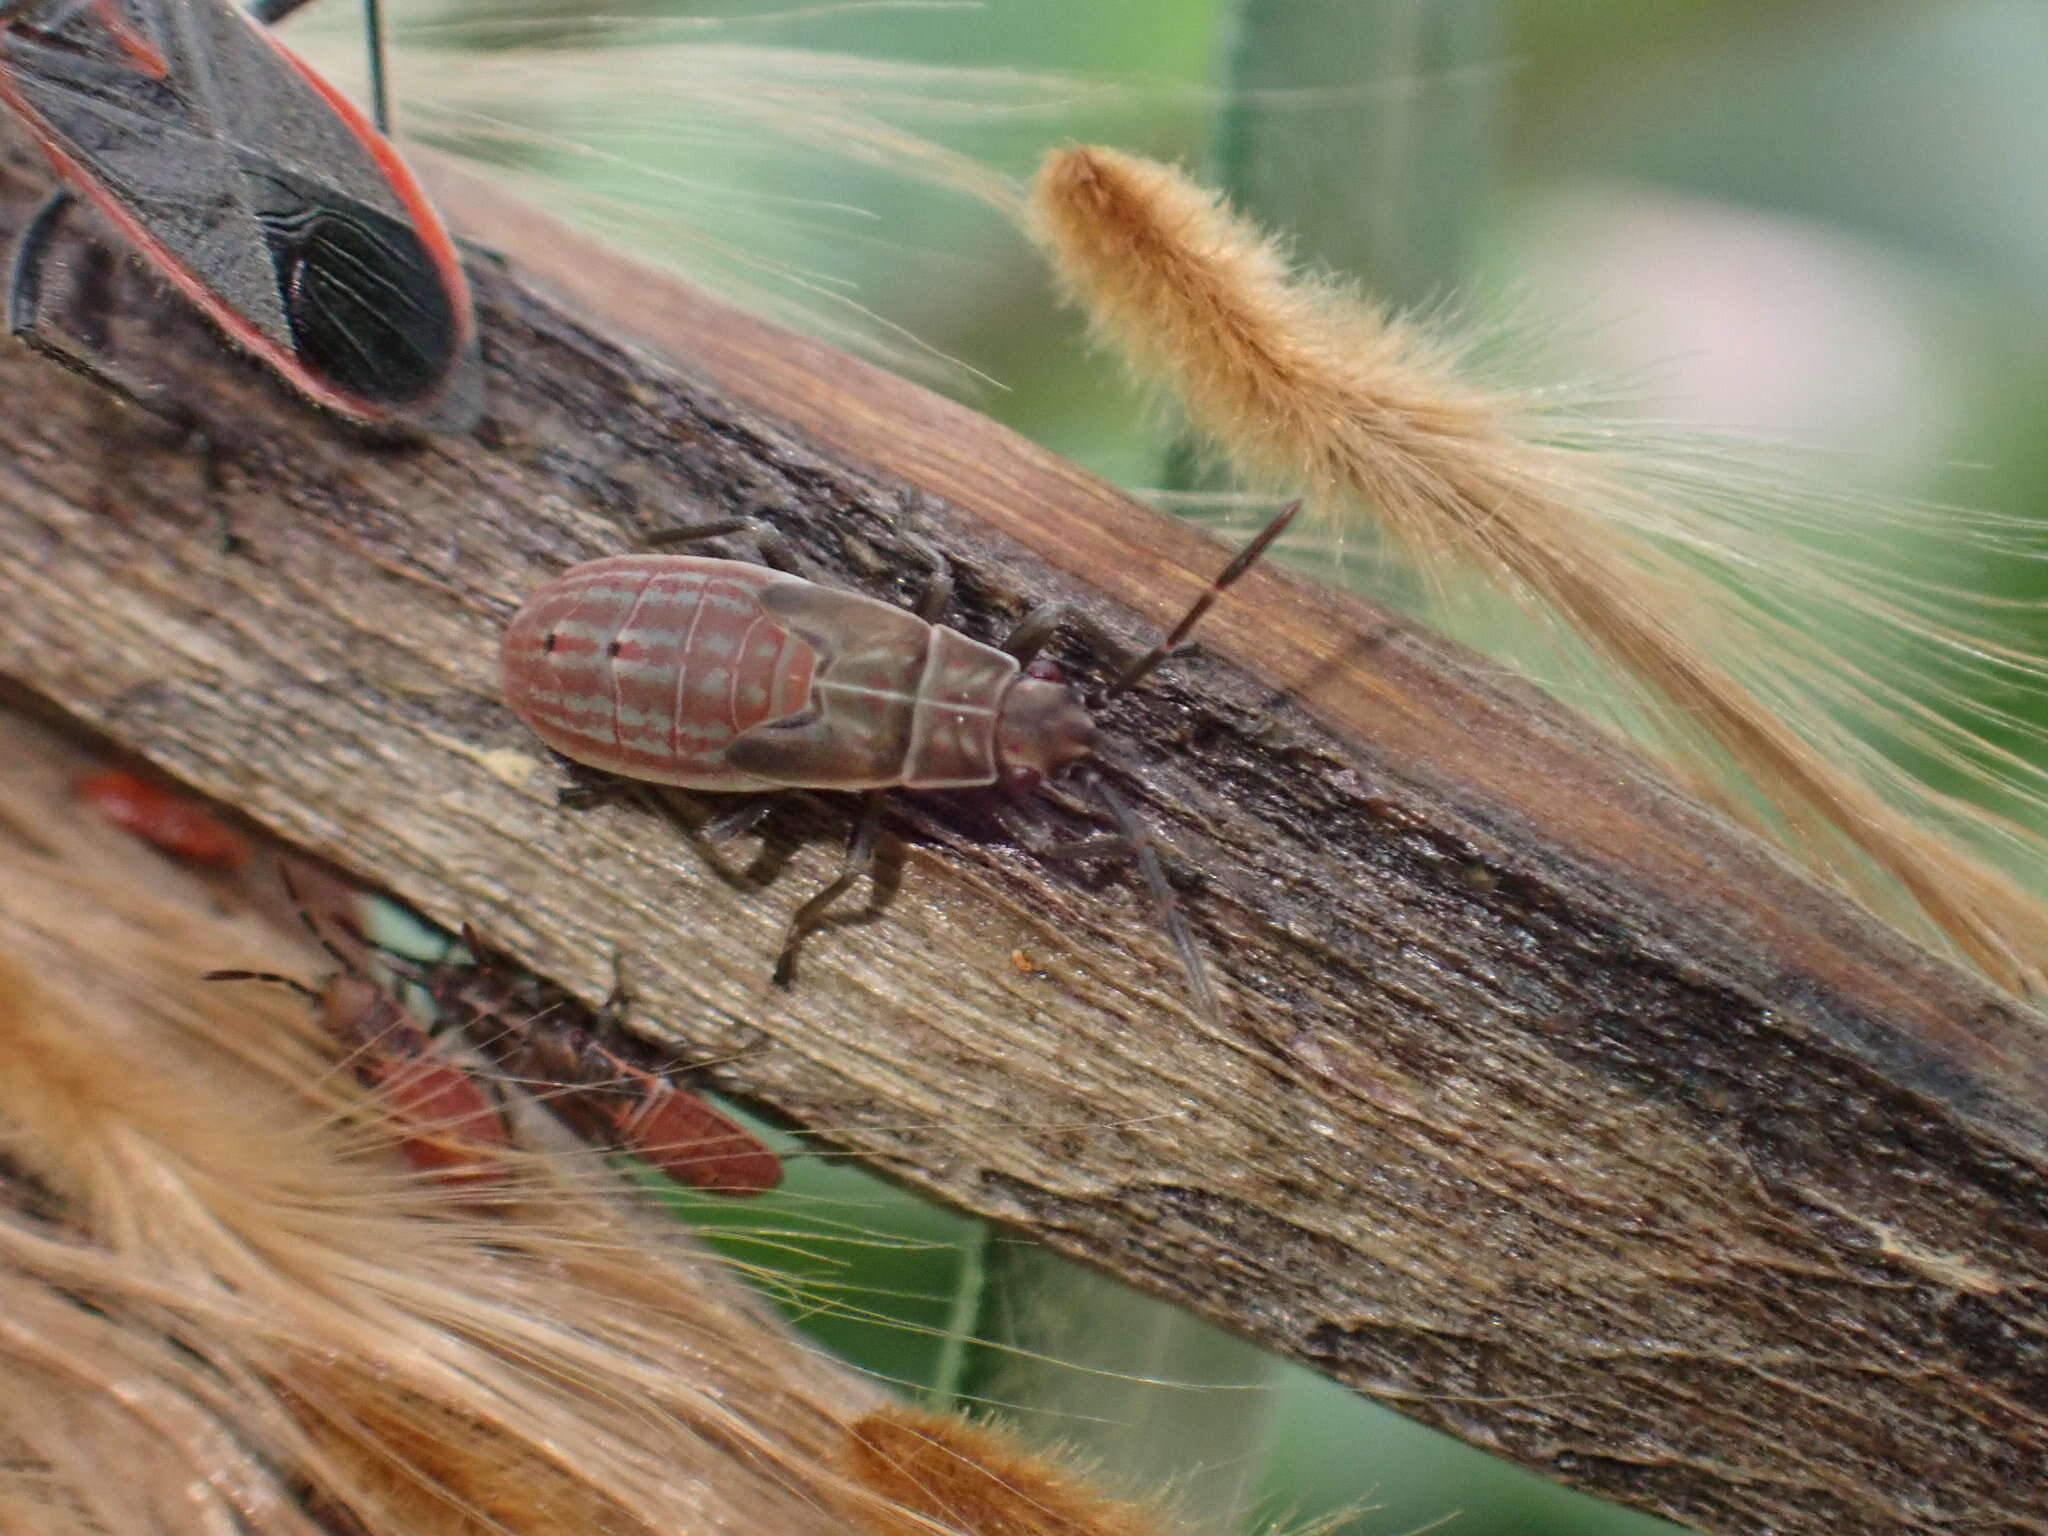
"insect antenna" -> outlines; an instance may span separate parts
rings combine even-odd
[[[1079,780],[1091,791],[1116,822],[1124,847],[1136,864],[1152,898],[1155,917],[1166,932],[1182,964],[1197,1007],[1207,1020],[1220,1028],[1225,1023],[1221,1005],[1211,985],[1196,939],[1167,876],[1149,827],[1097,774],[1085,773]]]
[[[203,972],[200,979],[207,981],[258,981],[285,986],[305,999],[316,1004],[321,1001],[321,994],[299,979],[277,973],[238,969],[217,969]]]
[[[1302,509],[1301,499],[1287,505],[1237,554],[1159,643],[1129,665],[1117,678],[1090,699],[1090,708],[1100,708],[1143,681],[1185,640],[1223,592],[1259,561]]]
[[[359,968],[353,959],[337,947],[318,925],[286,862],[280,861],[278,870],[281,882],[301,924],[324,951],[349,975],[358,975]],[[236,969],[217,969],[202,973],[201,979],[210,981],[255,980],[285,985],[303,997],[316,1003],[321,1000],[321,992],[299,980],[276,973]],[[330,913],[328,918],[350,938],[372,949],[379,949],[345,917]]]

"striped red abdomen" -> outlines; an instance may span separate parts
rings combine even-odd
[[[727,767],[722,753],[735,736],[755,725],[800,713],[808,703],[817,658],[808,646],[762,610],[756,595],[769,584],[793,580],[761,566],[703,557],[630,554],[578,565],[533,594],[506,631],[501,657],[505,702],[548,744],[579,763],[642,780],[712,792],[769,788],[769,783]]]

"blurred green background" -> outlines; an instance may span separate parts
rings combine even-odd
[[[794,7],[631,0],[594,18],[568,0],[404,3],[395,87],[405,130],[505,168],[527,192],[766,310],[881,353],[1128,488],[1185,490],[1196,484],[1174,437],[1055,304],[1034,254],[1000,215],[910,169],[879,126],[928,137],[1018,178],[1048,145],[1095,139],[1182,161],[1296,240],[1301,253],[1402,304],[1546,317],[1545,352],[1564,377],[1629,378],[1658,418],[1741,428],[1815,449],[1840,488],[1958,502],[2035,520],[2048,511],[2048,244],[2048,6],[2028,0],[1044,0]],[[1360,1504],[1348,1531],[1403,1532],[1441,1521],[1460,1534],[1595,1532],[1654,1526],[1498,1464],[1098,1280],[846,1170],[800,1162],[788,1195],[706,1217],[823,1342],[927,1399],[990,1403],[1142,1487],[1170,1484],[1199,1530],[1222,1533]],[[1988,563],[1973,574],[1988,594],[2033,599],[2044,583],[2034,562]],[[339,49],[347,6],[305,23]],[[1242,528],[1256,515],[1224,505],[1208,514]],[[880,70],[808,51],[898,62]]]

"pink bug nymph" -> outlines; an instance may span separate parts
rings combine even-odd
[[[1146,677],[1184,639],[1221,592],[1257,562],[1299,508],[1285,508],[1222,572],[1165,638],[1092,698],[1066,682],[1055,664],[1034,658],[1061,622],[1057,604],[1034,609],[998,648],[937,622],[951,595],[944,558],[915,540],[934,573],[914,611],[806,580],[779,535],[752,523],[729,521],[674,531],[664,544],[750,531],[769,565],[691,555],[633,554],[579,564],[534,592],[504,634],[501,661],[505,701],[546,743],[567,759],[630,779],[722,794],[805,789],[865,791],[866,802],[839,876],[799,910],[776,974],[786,981],[795,944],[873,857],[884,789],[936,790],[996,786],[1022,795],[1094,751],[1098,730],[1091,713]],[[1097,783],[1130,851],[1138,856],[1200,998],[1211,1003],[1193,948],[1141,826]]]

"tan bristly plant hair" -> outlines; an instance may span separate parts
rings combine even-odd
[[[1065,1505],[1049,1524],[1001,1449],[987,1525],[965,1526],[894,1500],[891,1475],[848,1463],[854,1427],[888,1408],[883,1393],[792,1339],[674,1224],[653,1217],[594,1159],[510,1151],[497,1186],[451,1188],[408,1172],[396,1149],[403,1133],[340,1064],[298,998],[279,988],[198,980],[211,958],[313,978],[330,963],[248,918],[221,916],[214,894],[67,804],[49,772],[10,747],[0,751],[0,1264],[0,1529],[29,1536],[205,1536],[225,1529],[310,1536],[340,1528],[373,1536],[580,1531],[974,1536],[975,1531],[1121,1536],[1133,1530],[1124,1504]],[[1000,1487],[1024,1490],[1002,1510]]]
[[[1858,657],[1833,655],[1730,584],[1704,582],[1677,556],[1721,558],[1747,580],[1819,593],[1861,621],[1890,623],[1932,649],[1946,666],[1975,656],[2013,680],[2038,683],[2037,663],[1947,625],[1955,595],[1932,584],[1826,570],[1770,535],[1771,515],[1848,517],[1728,466],[1717,485],[1714,462],[1563,408],[1542,392],[1475,384],[1453,339],[1383,312],[1343,288],[1297,276],[1274,240],[1170,166],[1088,146],[1047,156],[1034,189],[1031,228],[1097,334],[1144,379],[1169,389],[1193,424],[1243,476],[1300,490],[1337,525],[1368,516],[1434,581],[1466,571],[1539,606],[1647,694],[1657,731],[1698,769],[1739,774],[1720,797],[1765,826],[1876,908],[1900,915],[1899,890],[1961,952],[2010,990],[2038,992],[2048,960],[2048,915],[2038,900],[1943,830],[1953,826],[2038,863],[2038,843],[1990,813],[1916,788],[1829,718],[1846,701],[1896,739],[1967,767],[1991,755],[1929,708],[1875,686]],[[2008,756],[1981,776],[2039,803],[2038,769]],[[1983,519],[1974,529],[1995,547],[2012,531]]]
[[[895,252],[921,269],[956,267],[960,291],[969,293],[984,263],[949,246],[914,247],[904,227],[858,205],[770,191],[736,170],[767,154],[791,185],[864,183],[868,173],[916,188],[927,206],[943,198],[989,210],[988,236],[1002,241],[1024,205],[1024,177],[1001,167],[1000,139],[1019,128],[1127,105],[1137,93],[1116,83],[1046,72],[934,65],[800,47],[801,23],[844,14],[968,8],[892,0],[785,6],[768,3],[719,18],[541,17],[490,4],[452,20],[393,18],[391,54],[400,138],[457,156],[494,183],[744,307],[901,368],[964,384],[970,372],[867,306],[850,278],[870,246]],[[350,16],[316,12],[289,24],[288,40],[347,90],[361,74],[360,28]]]
[[[920,1520],[934,1521],[986,1536],[1151,1536],[1158,1530],[1156,1513],[1137,1504],[1105,1501],[1097,1492],[1000,1432],[949,1416],[894,1405],[870,1415],[855,1424],[840,1453],[845,1472],[885,1496],[903,1513],[870,1522],[874,1536],[917,1536]]]

